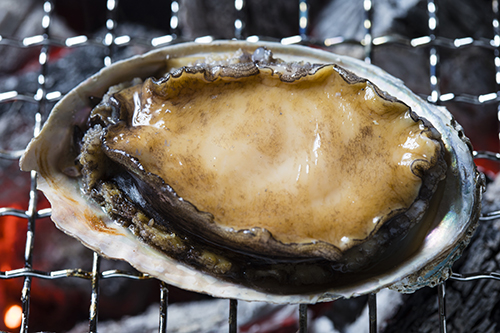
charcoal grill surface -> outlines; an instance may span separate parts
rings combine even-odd
[[[473,105],[494,105],[498,111],[500,97],[497,92],[500,81],[500,30],[498,0],[491,1],[491,38],[474,37],[446,38],[439,35],[439,17],[440,1],[429,0],[426,4],[426,34],[408,38],[391,35],[374,36],[372,32],[377,22],[373,20],[377,6],[377,0],[358,0],[363,17],[358,20],[363,25],[361,38],[350,39],[341,35],[336,35],[320,38],[311,34],[310,13],[318,13],[320,2],[297,1],[296,34],[280,36],[249,35],[250,29],[258,19],[248,11],[250,0],[235,0],[230,20],[233,24],[230,37],[251,41],[275,39],[284,44],[300,44],[328,49],[341,50],[343,46],[353,46],[362,51],[359,55],[367,62],[373,62],[376,49],[396,45],[403,45],[411,49],[427,51],[426,73],[428,86],[421,95],[431,103],[463,103]],[[104,26],[96,36],[79,35],[63,38],[51,35],[51,20],[57,4],[51,1],[36,3],[44,11],[39,23],[42,28],[41,34],[21,38],[0,36],[0,47],[36,51],[40,70],[31,86],[36,88],[31,91],[5,90],[0,92],[0,104],[5,105],[21,102],[27,105],[25,109],[32,113],[31,134],[37,135],[52,105],[67,92],[47,89],[47,80],[51,79],[49,56],[54,49],[73,50],[79,48],[93,48],[100,51],[94,56],[104,66],[108,66],[118,58],[129,54],[119,51],[124,47],[134,48],[140,52],[191,39],[183,36],[182,29],[181,2],[171,1],[165,14],[168,18],[170,33],[152,36],[146,34],[121,34],[117,32],[119,24],[118,15],[120,6],[131,6],[114,0],[106,0],[97,10],[97,15],[103,18]],[[22,309],[21,332],[28,332],[30,325],[30,305],[33,281],[37,279],[50,280],[76,278],[87,280],[91,286],[89,314],[89,332],[97,332],[98,322],[100,285],[103,280],[122,278],[140,280],[150,280],[149,276],[138,272],[117,270],[101,270],[101,257],[95,252],[92,256],[92,269],[75,268],[52,271],[38,270],[33,264],[35,228],[39,220],[50,216],[51,208],[40,208],[36,186],[37,176],[33,171],[30,176],[30,191],[25,193],[29,203],[26,210],[8,206],[0,208],[0,216],[11,216],[21,218],[26,224],[24,263],[22,267],[0,271],[1,283],[11,279],[23,279],[23,287],[20,294]],[[441,92],[440,56],[472,47],[491,51],[492,76],[495,86],[494,90],[477,94],[462,92]],[[158,332],[167,332],[168,287],[160,281],[160,314],[158,320]],[[500,280],[499,273],[488,271],[465,275],[453,273],[451,279],[465,282],[480,279]],[[445,297],[445,284],[437,287],[441,332],[446,332]],[[10,149],[8,144],[2,142],[0,160],[17,162],[24,149]],[[370,332],[376,332],[377,327],[376,308],[376,294],[369,295],[369,322]],[[237,332],[237,300],[229,300],[229,332]],[[300,332],[307,332],[307,305],[298,305]],[[474,152],[476,158],[496,161],[500,161],[500,154],[488,151]],[[500,217],[500,212],[489,212],[480,217],[483,222]],[[210,41],[220,36],[198,36],[195,41],[201,43]],[[10,177],[5,172],[2,177]],[[7,192],[13,189],[5,188]]]

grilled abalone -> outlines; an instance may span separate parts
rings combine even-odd
[[[413,108],[415,97],[406,91],[395,97],[378,88],[372,77],[386,83],[387,75],[362,78],[341,65],[310,55],[301,60],[302,48],[291,48],[291,55],[275,44],[260,46],[237,43],[220,43],[197,55],[195,43],[179,46],[116,65],[87,82],[66,97],[66,105],[85,96],[76,109],[64,110],[63,100],[21,162],[23,169],[36,169],[42,178],[41,185],[53,203],[53,218],[63,230],[78,237],[92,248],[108,256],[126,259],[139,269],[182,287],[222,296],[268,301],[267,295],[279,302],[314,301],[363,292],[363,287],[384,275],[394,279],[377,288],[398,282],[409,274],[392,277],[394,267],[402,266],[424,244],[450,204],[442,193],[457,185],[455,170],[457,161],[438,127]],[[440,256],[454,254],[468,236],[465,231],[473,223],[479,190],[475,172],[469,175],[472,189],[466,209],[470,210],[451,248],[441,251],[426,259],[431,262]],[[92,110],[85,98],[90,96],[103,98]],[[411,290],[419,283],[400,283],[398,289]],[[50,140],[58,143],[57,153],[48,150]],[[363,74],[372,67],[353,62]],[[461,137],[456,141],[467,148],[467,142]],[[420,263],[412,271],[425,269],[425,264]],[[436,275],[427,280],[435,282],[441,277]]]

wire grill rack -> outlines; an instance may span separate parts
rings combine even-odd
[[[374,10],[372,0],[362,0],[364,18],[363,22],[364,36],[361,40],[349,40],[341,36],[333,36],[322,40],[318,40],[309,35],[309,15],[310,5],[307,0],[301,0],[296,2],[299,8],[299,30],[297,35],[281,38],[281,44],[301,44],[325,48],[348,43],[363,46],[365,62],[371,62],[373,50],[381,45],[400,44],[415,48],[425,47],[428,51],[430,95],[424,96],[430,103],[453,102],[460,102],[478,105],[494,103],[499,113],[500,92],[500,37],[499,0],[492,0],[491,7],[494,18],[492,22],[493,39],[475,39],[471,37],[452,39],[445,38],[438,35],[438,1],[427,0],[428,26],[428,35],[410,39],[393,36],[372,37],[372,19]],[[50,31],[54,2],[46,1],[42,3],[44,14],[40,23],[44,34],[31,36],[21,39],[10,38],[0,35],[0,45],[23,49],[40,48],[38,60],[41,68],[38,78],[38,89],[32,94],[15,91],[0,92],[0,104],[21,101],[35,104],[37,108],[32,136],[37,136],[42,126],[42,115],[46,114],[49,103],[53,103],[64,96],[60,91],[46,91],[45,79],[49,75],[47,63],[50,49],[54,47],[73,48],[89,45],[98,45],[105,50],[103,66],[112,64],[115,47],[123,45],[142,45],[152,49],[179,42],[184,40],[179,32],[179,2],[171,0],[170,34],[146,39],[134,38],[127,35],[116,36],[118,0],[106,0],[107,16],[106,25],[106,33],[104,38],[93,38],[83,35],[60,39],[53,37]],[[92,286],[89,314],[89,332],[97,332],[100,283],[102,279],[124,278],[141,280],[152,278],[145,274],[116,270],[100,271],[101,258],[97,253],[93,253],[93,264],[91,272],[80,268],[52,271],[42,271],[34,268],[32,258],[37,220],[51,215],[51,209],[37,209],[37,174],[32,171],[28,207],[26,211],[10,207],[0,207],[0,216],[14,216],[26,220],[27,228],[24,261],[24,267],[17,269],[0,272],[0,279],[25,279],[21,293],[22,313],[21,332],[28,332],[30,311],[31,287],[33,279],[59,279],[74,277],[89,280]],[[440,94],[439,51],[444,48],[454,50],[472,46],[492,50],[494,55],[496,91],[480,95],[456,94],[452,93]],[[245,28],[245,0],[235,0],[234,39],[243,39]],[[159,332],[167,332],[168,290],[164,283],[160,281],[160,301]],[[451,279],[458,281],[469,281],[479,279],[489,279],[500,280],[500,273],[492,272],[470,274],[452,274]],[[446,332],[445,297],[445,284],[437,287],[437,297],[439,304],[440,332]],[[372,293],[369,297],[369,332],[377,332],[376,306],[376,295]],[[237,332],[237,300],[229,300],[229,332]],[[298,305],[300,332],[307,332],[307,305]],[[0,150],[0,159],[18,160],[24,150]],[[479,158],[500,161],[500,154],[491,152],[474,152],[474,157]],[[483,221],[500,218],[500,211],[483,214],[479,219]],[[195,39],[198,43],[210,42],[213,38],[209,35]],[[260,36],[250,36],[245,39],[250,42],[259,40]]]

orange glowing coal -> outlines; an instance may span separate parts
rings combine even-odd
[[[21,324],[22,316],[22,310],[21,306],[17,305],[11,305],[5,313],[4,320],[5,326],[10,329],[14,329],[18,328]]]

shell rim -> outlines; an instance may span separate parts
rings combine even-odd
[[[365,63],[359,60],[303,46],[285,46],[278,43],[268,42],[251,43],[235,41],[219,41],[208,44],[186,43],[166,47],[116,63],[103,69],[76,87],[57,103],[45,124],[52,120],[59,111],[77,100],[82,101],[87,92],[104,89],[99,82],[102,78],[111,76],[120,70],[143,65],[154,67],[151,63],[211,52],[233,52],[241,48],[252,50],[262,46],[272,50],[276,57],[283,58],[290,56],[334,63],[354,72],[359,76],[368,79],[393,96],[408,103],[405,99],[397,95],[413,96],[414,100],[410,105],[417,114],[429,120],[448,141],[445,143],[446,149],[450,151],[454,159],[453,172],[458,174],[462,184],[462,191],[469,196],[456,199],[461,203],[459,212],[452,211],[459,219],[460,232],[465,235],[469,229],[473,229],[477,220],[483,183],[477,180],[477,171],[473,162],[470,144],[446,109],[429,104],[410,92],[399,79],[394,78],[379,68]],[[332,300],[341,297],[347,298],[378,291],[379,289],[393,285],[399,290],[398,285],[422,273],[429,261],[421,262],[417,258],[380,276],[371,277],[362,283],[332,289],[320,294],[288,295],[273,295],[218,280],[177,263],[171,262],[175,267],[174,273],[160,270],[155,275],[150,268],[159,269],[141,260],[131,264],[136,268],[167,282],[188,290],[207,293],[218,297],[279,303],[313,303]],[[93,243],[94,239],[77,236],[78,229],[66,226],[62,223],[55,222],[60,229],[78,239],[88,247],[107,257],[127,261],[126,256],[135,254],[133,249],[128,249],[121,253],[115,247],[101,248]],[[20,162],[22,170],[35,170],[42,173],[49,171],[50,166],[39,164],[39,156],[43,151],[43,142],[39,136],[30,143]],[[53,219],[58,220],[64,213],[64,209],[59,207],[59,201],[65,201],[60,196],[49,193],[46,179],[41,179],[38,184],[39,189],[45,192],[53,207]],[[464,237],[458,237],[453,242],[441,245],[441,253],[456,253],[459,248],[463,248]],[[444,273],[417,284],[416,288],[434,284]],[[199,283],[192,283],[192,274],[199,274],[204,285],[200,287]],[[424,245],[424,249],[436,246],[429,234]],[[446,269],[438,263],[431,266],[441,272]],[[145,256],[154,255],[154,250],[148,249],[141,255]],[[44,126],[41,133],[48,132],[55,124]],[[134,245],[124,239],[122,235],[118,235],[124,245]],[[171,279],[171,274],[180,274],[184,276]],[[414,288],[410,287],[400,291],[412,292]],[[55,181],[62,181],[60,176]]]

